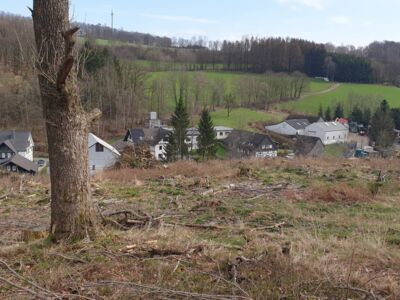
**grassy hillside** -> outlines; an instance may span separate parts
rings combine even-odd
[[[398,213],[400,206],[400,166],[398,161],[368,160],[353,161],[343,160],[276,160],[214,161],[206,163],[180,162],[161,168],[146,170],[120,170],[98,175],[93,184],[93,196],[103,214],[108,215],[120,211],[131,211],[126,217],[122,214],[106,217],[107,223],[95,241],[86,240],[69,244],[52,244],[40,230],[48,227],[50,210],[48,178],[30,178],[2,177],[0,185],[0,299],[7,299],[214,299],[395,299],[400,298],[400,221]],[[380,171],[387,175],[385,183],[377,184],[376,180]],[[35,236],[27,233],[38,232]]]
[[[300,100],[296,100],[280,105],[281,108],[292,111],[316,114],[321,105],[326,108],[328,105],[333,107],[336,104],[340,102],[344,103],[345,109],[348,113],[349,109],[349,96],[355,93],[358,96],[363,96],[371,98],[363,102],[365,106],[376,106],[381,100],[386,99],[392,107],[400,107],[400,89],[396,87],[370,84],[341,84],[339,87],[328,93],[307,96]]]
[[[241,129],[250,129],[249,124],[251,123],[263,121],[264,122],[278,122],[285,118],[286,115],[276,112],[266,112],[259,110],[255,110],[244,108],[233,109],[230,117],[227,116],[226,110],[222,109],[212,113],[214,124],[228,126]],[[202,73],[207,83],[205,94],[211,95],[211,86],[215,84],[219,84],[223,83],[225,87],[226,93],[230,93],[237,94],[236,87],[237,83],[249,76],[260,78],[265,75],[245,73],[240,73],[216,71],[207,71]],[[316,93],[330,88],[333,84],[311,79],[309,90],[307,93]],[[149,84],[156,79],[167,79],[171,77],[171,72],[167,72],[149,72]],[[190,88],[194,86],[196,78],[196,72],[186,72],[186,78],[188,78]],[[173,98],[167,98],[167,109],[172,112],[174,109],[175,104]],[[235,100],[240,102],[240,98]],[[194,123],[198,121],[195,119]]]
[[[220,110],[211,113],[212,118],[215,125],[219,125],[226,126],[238,129],[242,129],[251,130],[250,124],[256,122],[271,122],[273,123],[282,121],[286,116],[283,114],[272,113],[261,111],[257,111],[249,109],[243,108],[234,109],[228,118],[227,114],[227,110]]]

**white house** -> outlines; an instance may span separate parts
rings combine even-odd
[[[163,160],[165,156],[166,152],[166,147],[168,143],[168,135],[172,129],[165,127],[161,127],[159,128],[138,128],[128,129],[126,134],[122,142],[132,143],[134,145],[144,145],[148,146],[150,151],[156,160]]]
[[[27,131],[17,131],[13,130],[11,131],[6,131],[0,132],[0,143],[5,143],[9,144],[15,154],[19,154],[21,156],[33,162],[33,154],[34,144],[31,132]],[[4,152],[0,152],[0,159],[10,158],[12,154]]]
[[[305,135],[309,136],[318,137],[320,138],[324,145],[334,144],[339,143],[345,143],[347,140],[349,129],[347,126],[342,124],[338,122],[316,122],[306,127],[305,131]]]
[[[126,134],[123,140],[123,142],[133,143],[134,145],[141,144],[145,144],[149,146],[150,151],[157,160],[164,160],[166,153],[166,147],[168,143],[168,135],[174,129],[164,126],[158,127],[160,128],[155,127],[151,128],[138,128],[128,129]],[[188,147],[189,151],[196,150],[198,149],[198,142],[199,132],[198,128],[192,127],[187,129],[185,141]],[[215,126],[214,129],[217,139],[221,140],[227,138],[233,129],[228,127],[220,126]]]
[[[198,149],[198,138],[200,134],[198,129],[193,127],[192,128],[188,128],[185,141],[188,147],[189,151],[196,150]]]
[[[29,174],[34,175],[38,172],[38,168],[37,164],[33,162],[33,152],[34,144],[31,132],[27,131],[14,131],[6,131],[0,132],[0,168],[4,169],[10,172],[16,172],[24,174]]]
[[[105,169],[113,166],[116,162],[120,156],[120,153],[112,146],[98,137],[91,133],[90,132],[88,137],[89,159],[89,169],[91,173]]]
[[[306,119],[289,119],[291,120],[286,120],[278,124],[273,125],[264,127],[268,130],[279,134],[288,135],[304,135],[306,127],[310,125],[310,122]]]
[[[214,130],[216,134],[216,138],[219,140],[221,140],[226,139],[233,130],[233,128],[222,126],[214,126]]]

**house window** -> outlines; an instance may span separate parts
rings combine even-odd
[[[7,171],[11,171],[11,169],[10,165],[7,165]]]
[[[92,169],[93,171],[96,170],[96,166],[94,165],[92,165]]]
[[[333,136],[333,140],[335,140],[335,136]]]
[[[220,132],[219,135],[222,136],[223,136],[223,132]]]
[[[8,158],[11,158],[11,155],[13,154],[9,153],[7,155]]]
[[[15,166],[16,165],[12,166],[12,171],[15,172],[17,171],[17,167]]]
[[[99,143],[98,144],[97,142],[95,147],[96,147],[95,151],[98,152],[104,152],[104,146]]]
[[[163,150],[163,146],[159,146],[159,150]]]
[[[1,157],[3,160],[6,156],[6,154],[5,153],[1,153]]]

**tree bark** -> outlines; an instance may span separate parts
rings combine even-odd
[[[79,28],[69,29],[69,0],[34,0],[32,13],[37,51],[37,62],[38,76],[49,148],[51,187],[51,216],[50,235],[56,240],[91,238],[95,236],[97,224],[99,219],[91,199],[88,165],[88,129],[92,120],[100,114],[98,110],[88,115],[83,108],[80,100],[73,54],[74,40],[73,35]]]

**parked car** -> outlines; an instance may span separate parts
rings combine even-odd
[[[367,133],[366,132],[364,125],[358,125],[358,131],[359,135],[363,136]]]
[[[362,149],[357,149],[355,152],[354,156],[357,158],[363,158],[368,156],[368,153]]]
[[[349,125],[349,131],[353,133],[358,133],[358,124],[355,122],[350,122]]]

